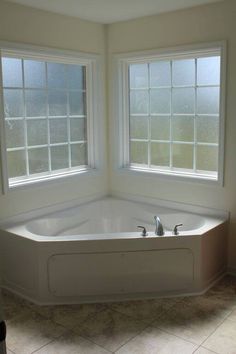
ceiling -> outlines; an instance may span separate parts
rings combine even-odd
[[[162,13],[196,6],[211,3],[218,2],[224,0],[4,0],[8,2],[12,2],[40,9],[56,13],[77,17],[83,19],[106,24],[132,19],[140,17]]]

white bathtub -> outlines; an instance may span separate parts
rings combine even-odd
[[[88,203],[6,227],[1,231],[0,245],[3,252],[2,262],[3,272],[3,286],[39,304],[72,303],[163,296],[203,292],[218,277],[224,272],[226,265],[226,234],[227,230],[224,218],[203,216],[161,207],[109,198]],[[159,215],[165,230],[165,236],[155,236],[154,215]],[[148,233],[146,237],[141,236],[141,232],[137,230],[138,224],[146,227]],[[178,236],[173,235],[174,225],[183,223]]]

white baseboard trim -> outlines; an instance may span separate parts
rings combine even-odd
[[[171,292],[171,291],[156,293],[135,293],[119,294],[96,296],[92,296],[76,297],[60,299],[56,298],[52,299],[46,299],[43,301],[34,298],[33,296],[27,295],[15,288],[11,286],[5,285],[2,286],[2,289],[7,291],[26,300],[39,306],[69,305],[76,304],[102,303],[104,302],[108,303],[113,302],[120,302],[140,300],[145,300],[161,298],[172,298],[200,296],[203,295],[218,282],[228,273],[225,272],[221,272],[208,282],[204,288],[200,290],[179,290]]]

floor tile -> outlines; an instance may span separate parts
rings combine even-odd
[[[3,300],[3,305],[4,315],[6,320],[10,320],[16,317],[21,316],[25,314],[30,313],[30,310],[25,301],[19,297],[18,297],[14,295],[9,292],[4,291],[3,294],[2,298]]]
[[[176,304],[179,299],[173,298],[162,298],[164,299],[159,299],[145,300],[135,301],[119,302],[110,304],[109,307],[114,310],[119,312],[133,317],[139,320],[145,321],[149,324],[161,314],[171,307]]]
[[[228,319],[233,320],[231,321],[236,321],[236,310],[233,310],[227,318]]]
[[[14,354],[11,350],[7,348],[7,354]]]
[[[193,353],[195,354],[214,354],[215,352],[209,350],[203,347],[201,347],[197,349],[198,350]]]
[[[34,353],[36,354],[106,354],[111,353],[93,343],[73,333],[68,333],[67,335],[63,336],[43,347],[39,350]]]
[[[198,347],[191,343],[164,332],[158,329],[150,327],[134,338],[116,352],[118,354],[189,354],[194,352]]]
[[[219,354],[235,354],[236,352],[236,327],[235,322],[227,319],[220,325],[212,335],[208,338],[204,344],[204,347],[213,351]]]
[[[236,309],[236,278],[228,275],[222,279],[212,288],[205,294],[205,297],[208,297],[210,301],[211,300],[218,302],[219,306],[227,306],[228,309]]]
[[[38,306],[28,301],[22,299],[4,290],[3,295],[5,315],[7,324],[7,336],[8,354],[29,354],[33,352],[40,354],[106,354],[112,351],[121,354],[152,354],[156,353],[167,354],[184,354],[188,353],[205,354],[236,354],[236,277],[226,276],[204,295],[200,296],[190,297],[119,302],[107,304],[95,304],[52,306]]]
[[[210,296],[207,292],[207,294],[200,296],[191,296],[183,298],[182,302],[186,306],[190,306],[192,307],[206,316],[212,316],[222,318],[226,318],[232,311],[232,309],[234,305],[234,301],[236,297],[229,300],[228,298],[222,296],[216,295],[217,294]]]
[[[196,344],[200,345],[206,340],[208,336],[212,334],[216,328],[224,319],[221,314],[217,316],[214,312],[210,313],[209,308],[204,308],[204,301],[197,302],[195,305],[187,303],[187,305],[184,301],[178,304],[177,304],[168,311],[160,316],[152,325],[163,330]]]
[[[93,315],[101,311],[106,308],[106,305],[102,304],[84,304],[80,305],[70,305],[56,306],[52,307],[51,316],[51,320],[57,323],[62,325],[67,328],[70,329],[81,324],[86,320],[88,316]]]
[[[34,312],[31,312],[31,314],[23,315],[15,318],[7,322],[7,339],[6,339],[8,348],[17,354],[29,354],[34,351],[66,332],[66,330],[63,326],[58,325]]]
[[[146,327],[146,323],[142,322],[120,313],[107,309],[107,310],[100,312],[95,316],[91,316],[85,321],[81,327],[77,327],[73,330],[81,335],[91,340],[95,343],[111,351],[115,351],[122,345],[142,331]]]

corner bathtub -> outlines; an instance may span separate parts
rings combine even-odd
[[[224,272],[226,265],[226,244],[227,222],[222,218],[203,216],[166,208],[145,204],[109,198],[88,203],[6,227],[1,230],[0,239],[0,246],[2,251],[3,287],[31,300],[39,304],[57,304],[120,300],[126,299],[199,293],[203,292]],[[154,215],[159,215],[165,230],[165,236],[155,236]],[[148,234],[146,237],[141,236],[141,232],[136,229],[138,225],[146,226]],[[175,225],[180,223],[184,224],[179,229],[179,235],[175,236],[172,231]]]

